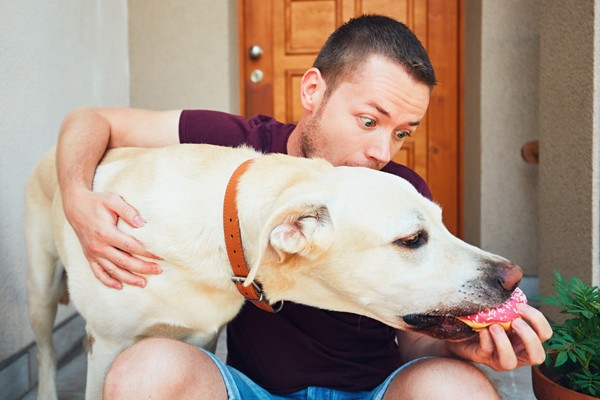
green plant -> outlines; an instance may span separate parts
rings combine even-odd
[[[561,308],[560,312],[569,316],[563,323],[551,324],[554,333],[552,338],[544,344],[547,355],[545,364],[553,375],[560,376],[559,384],[574,390],[592,396],[600,396],[600,289],[596,286],[589,286],[578,278],[573,278],[568,281],[558,272],[554,272],[553,284],[556,294],[549,297],[539,297],[540,302]]]

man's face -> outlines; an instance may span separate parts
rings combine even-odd
[[[375,56],[370,58],[350,80],[340,83],[325,103],[321,103],[304,126],[301,142],[303,156],[324,158],[335,165],[360,166],[376,169],[382,169],[400,149],[406,137],[412,135],[426,112],[430,96],[430,90],[427,85],[415,82],[402,67],[381,57]]]

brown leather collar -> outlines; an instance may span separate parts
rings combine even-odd
[[[248,286],[244,285],[249,273],[249,269],[246,263],[243,251],[238,212],[236,200],[237,194],[237,185],[241,176],[247,169],[253,160],[251,159],[241,164],[234,172],[231,177],[227,186],[224,198],[223,217],[225,242],[228,256],[233,272],[232,280],[238,290],[246,299],[251,301],[254,305],[268,312],[279,312],[284,304],[279,302],[275,308],[269,303],[264,294],[261,286],[258,282],[254,281]]]

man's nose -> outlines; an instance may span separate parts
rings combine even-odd
[[[366,155],[369,159],[375,161],[379,164],[383,164],[384,165],[390,162],[392,156],[390,142],[390,138],[381,137],[370,143],[369,147],[367,148]]]

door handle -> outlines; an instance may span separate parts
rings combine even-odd
[[[257,45],[253,45],[250,47],[249,54],[250,58],[254,60],[256,60],[260,59],[263,54],[263,50],[261,46]]]

